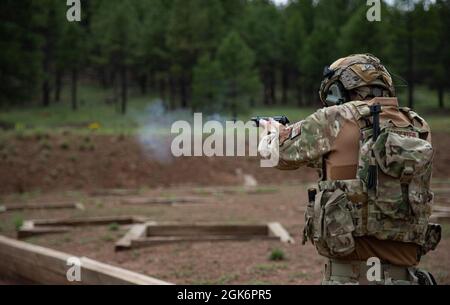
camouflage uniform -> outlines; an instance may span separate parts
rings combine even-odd
[[[384,67],[377,67],[380,73],[375,73],[372,64],[376,67],[377,63],[372,57],[368,62],[366,54],[339,60],[333,69],[341,65],[353,67],[351,73],[344,71],[339,77],[346,76],[345,88],[349,87],[363,98],[371,94],[372,88],[354,86],[350,80],[356,80],[355,76],[366,77],[364,84],[388,84],[379,90],[380,96],[362,101],[350,101],[334,106],[321,109],[304,120],[292,125],[290,137],[280,145],[278,133],[273,130],[261,140],[260,150],[279,155],[278,169],[290,170],[305,166],[316,168],[322,175],[315,201],[309,203],[305,215],[304,244],[308,239],[314,244],[320,254],[330,259],[325,269],[324,284],[366,284],[366,259],[372,256],[381,256],[381,277],[375,284],[412,284],[425,281],[430,275],[415,268],[421,256],[435,249],[440,239],[440,227],[429,223],[433,198],[430,186],[433,151],[430,141],[430,130],[426,122],[414,112],[406,108],[399,108],[396,98],[388,96],[393,94],[392,81]],[[356,155],[353,161],[345,161],[345,166],[333,164],[333,159],[347,159],[346,154]],[[405,250],[412,259],[394,257],[389,253]],[[375,119],[373,109],[381,109],[378,129],[373,128]],[[367,251],[360,251],[368,244]],[[376,82],[369,79],[375,76]],[[363,73],[369,70],[369,75]]]

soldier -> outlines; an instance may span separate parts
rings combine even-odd
[[[262,155],[275,154],[279,160],[277,169],[294,170],[302,166],[309,166],[320,170],[320,179],[318,189],[309,191],[310,199],[305,215],[303,243],[309,240],[314,244],[319,254],[327,258],[324,275],[323,284],[436,284],[431,274],[416,268],[422,256],[435,248],[440,240],[440,226],[429,223],[434,195],[430,189],[433,152],[430,129],[426,121],[410,109],[399,107],[391,76],[379,59],[369,54],[358,54],[342,58],[325,68],[324,77],[319,94],[324,107],[304,120],[286,127],[273,120],[259,122],[266,129],[258,148]],[[378,272],[367,263],[370,258],[375,262],[380,261]],[[366,276],[373,270],[375,278]]]

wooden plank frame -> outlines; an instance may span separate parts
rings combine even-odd
[[[131,249],[178,242],[199,242],[238,241],[261,240],[277,240],[286,243],[294,243],[294,240],[281,224],[275,222],[259,225],[217,224],[191,224],[169,223],[146,222],[145,224],[139,224],[135,225],[128,231],[126,235],[116,242],[115,251],[122,251]]]
[[[74,256],[47,248],[0,236],[0,277],[5,278],[14,279],[21,283],[68,285],[157,285],[166,285],[170,283],[121,268],[102,263],[85,257],[78,258],[81,264],[80,267],[81,282],[70,282],[67,278],[67,274],[69,270],[68,259]]]
[[[17,211],[34,210],[50,210],[69,209],[73,209],[84,210],[85,209],[83,204],[78,202],[76,203],[61,203],[49,204],[45,203],[35,204],[20,204],[4,205],[0,206],[0,213],[5,212]]]
[[[116,223],[120,225],[135,224],[140,223],[144,223],[149,220],[145,217],[135,216],[108,216],[104,217],[92,217],[84,218],[62,219],[48,219],[26,220],[17,232],[17,238],[21,239],[33,236],[48,234],[53,234],[70,232],[74,227],[87,226],[98,226],[107,225],[112,223]]]
[[[147,197],[141,196],[143,197],[139,197],[125,198],[120,200],[120,203],[124,205],[170,205],[175,206],[180,205],[202,204],[207,202],[206,198],[194,197]]]

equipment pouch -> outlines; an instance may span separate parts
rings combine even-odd
[[[421,248],[421,255],[425,255],[426,254],[430,251],[435,250],[441,239],[441,234],[442,230],[440,225],[438,224],[434,224],[430,223],[429,225],[428,223],[427,231],[425,237],[425,242],[423,246]]]
[[[378,181],[378,190],[376,200],[376,204],[385,215],[393,219],[407,219],[411,216],[430,216],[426,214],[431,212],[431,195],[428,187],[422,178],[427,181],[431,166],[433,155],[433,150],[430,143],[417,137],[410,137],[402,135],[392,131],[387,131],[382,134],[374,145],[374,153],[379,167],[382,173]]]
[[[324,216],[323,221],[324,235],[323,237],[331,256],[336,257],[345,256],[353,252],[355,248],[355,242],[352,234],[355,229],[352,217],[352,205],[347,198],[346,194],[341,190],[338,189],[333,192],[324,206]]]
[[[431,175],[433,155],[433,149],[430,143],[422,139],[411,129],[387,128],[382,129],[381,134],[373,145],[372,150],[378,166],[377,185],[376,192],[369,192],[367,230],[370,235],[382,240],[392,240],[404,242],[410,242],[423,245],[428,222],[431,213],[433,195],[430,189],[429,182]]]

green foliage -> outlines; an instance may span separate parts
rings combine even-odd
[[[192,107],[194,111],[199,110],[208,113],[216,113],[220,112],[223,101],[224,79],[220,64],[216,61],[211,60],[210,56],[205,55],[199,60],[198,64],[194,67],[193,74],[193,102]]]
[[[59,147],[63,150],[69,150],[70,148],[70,146],[68,142],[66,141],[62,141],[61,143],[60,141]]]
[[[100,51],[109,64],[115,67],[127,65],[131,64],[136,54],[138,39],[140,28],[138,21],[136,8],[131,0],[112,0],[101,2],[101,6],[93,17],[93,24],[92,26],[95,39],[98,44]]]
[[[232,117],[236,117],[240,111],[246,110],[250,102],[250,100],[257,91],[259,86],[258,76],[254,68],[254,53],[241,38],[239,34],[233,31],[226,36],[222,42],[217,52],[217,58],[223,74],[224,80],[226,103],[223,108],[232,113]]]
[[[273,249],[271,253],[270,254],[269,259],[272,261],[282,261],[286,259],[284,251],[280,249]]]
[[[213,112],[222,111],[236,115],[250,106],[279,104],[280,96],[283,104],[308,106],[317,105],[317,88],[322,78],[322,67],[342,56],[357,52],[370,52],[381,58],[391,72],[400,75],[409,82],[408,101],[412,103],[418,101],[418,88],[425,85],[436,91],[435,106],[444,107],[450,85],[445,70],[450,65],[448,32],[450,16],[450,1],[402,0],[383,2],[381,16],[382,22],[368,22],[366,18],[367,5],[365,0],[290,0],[286,6],[277,6],[272,0],[102,0],[82,2],[82,21],[70,23],[66,20],[67,3],[60,0],[22,1],[4,0],[0,12],[0,32],[3,38],[0,44],[0,107],[24,106],[34,113],[39,112],[36,101],[48,108],[49,118],[33,118],[29,121],[48,122],[86,118],[86,124],[99,121],[91,118],[97,116],[125,125],[130,124],[129,118],[117,119],[113,114],[118,110],[125,114],[128,103],[136,108],[135,90],[137,86],[142,94],[140,98],[148,103],[150,96],[161,99],[172,108],[189,107],[197,111]],[[84,91],[86,83],[91,88],[99,82],[104,92],[88,98]],[[83,106],[94,107],[90,116],[82,111]],[[72,108],[82,113],[74,115],[64,108]],[[104,100],[110,104],[99,105]]]
[[[118,231],[119,229],[120,228],[118,223],[111,223],[110,225],[109,223],[108,230],[111,231]]]
[[[17,231],[23,226],[24,220],[22,216],[20,215],[15,215],[13,218],[13,220],[14,226]]]
[[[39,36],[33,29],[37,22],[35,13],[37,2],[30,0],[19,1],[11,0],[2,1],[0,12],[0,35],[2,38],[0,42],[0,105],[10,105],[16,102],[23,102],[32,97],[32,93],[37,89],[39,82],[40,68]]]

